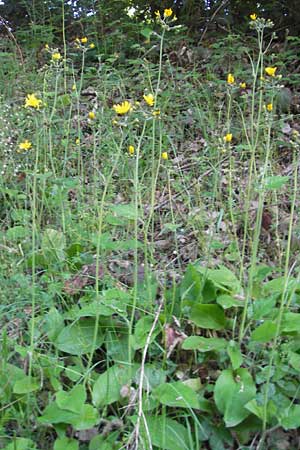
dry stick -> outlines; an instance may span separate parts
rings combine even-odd
[[[0,24],[3,25],[7,32],[10,37],[14,42],[18,51],[20,57],[21,63],[24,67],[24,60],[22,52],[20,47],[15,37],[8,26],[5,19],[1,16],[0,17]]]
[[[199,43],[201,43],[203,40],[205,36],[208,29],[209,24],[213,21],[215,17],[222,7],[223,7],[227,4],[229,0],[224,0],[215,11],[212,15],[201,36]]]
[[[143,417],[146,430],[147,436],[149,440],[150,449],[152,449],[151,440],[145,417],[143,411],[142,399],[143,397],[143,384],[145,369],[145,363],[147,354],[151,339],[153,333],[156,325],[163,305],[162,299],[155,314],[154,320],[146,341],[145,347],[143,353],[141,365],[139,386],[138,393],[138,416],[136,425],[134,431],[133,431],[135,442],[133,450],[138,450],[138,446],[140,426],[141,418]]]

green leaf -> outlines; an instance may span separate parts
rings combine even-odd
[[[197,397],[193,389],[180,381],[176,382],[162,384],[155,389],[154,388],[153,394],[162,404],[173,407],[190,408],[199,408],[199,402]]]
[[[60,231],[53,229],[49,228],[44,231],[42,239],[41,248],[44,256],[48,263],[55,262],[58,260],[64,260],[65,256],[64,250],[66,245],[64,234]]]
[[[68,392],[64,391],[60,391],[56,393],[56,402],[59,408],[74,412],[78,414],[81,410],[86,400],[86,393],[85,389],[83,385],[78,385]]]
[[[181,424],[176,421],[165,416],[146,416],[145,418],[151,441],[151,448],[156,447],[161,450],[191,450],[192,447],[189,438],[189,434],[186,428]],[[143,440],[143,447],[145,450],[149,450],[150,448],[148,437],[148,433],[146,432],[144,422],[141,420],[141,433]],[[132,420],[137,419],[134,416]]]
[[[38,422],[46,424],[56,424],[63,423],[70,424],[77,419],[78,419],[78,414],[70,411],[60,409],[57,404],[56,402],[51,402],[45,409],[43,415],[38,418]]]
[[[273,190],[281,188],[281,187],[289,181],[289,176],[274,176],[270,177],[267,177],[265,180],[265,189],[269,190]]]
[[[10,443],[3,449],[6,450],[32,450],[36,449],[36,445],[35,444],[31,439],[23,438],[14,438],[11,443]]]
[[[59,438],[55,441],[53,450],[78,450],[79,448],[79,444],[77,440],[71,438],[65,437],[61,438]]]
[[[135,204],[117,204],[119,205],[115,205],[111,206],[111,209],[114,214],[118,217],[126,218],[126,219],[130,220],[134,220],[139,217],[140,212],[136,210]]]
[[[27,376],[24,376],[23,378],[16,381],[13,387],[13,392],[16,394],[24,394],[32,392],[37,390],[41,387],[40,386],[39,382],[35,378]]]
[[[154,31],[150,28],[146,27],[144,28],[139,32],[147,39],[149,39],[151,35],[153,32]]]
[[[287,408],[284,412],[283,416],[280,421],[280,422],[284,429],[288,430],[289,429],[298,429],[300,426],[300,405],[292,405],[291,407]]]
[[[207,269],[206,267],[198,266],[198,271],[207,277],[207,279],[211,280],[216,288],[223,290],[230,294],[240,294],[242,290],[241,285],[235,274],[224,266],[222,266],[218,269]]]
[[[91,352],[93,347],[93,341],[95,325],[95,320],[91,319],[84,319],[86,320],[81,320],[70,325],[65,327],[59,334],[57,338],[54,342],[54,345],[60,350],[67,353],[74,355],[82,355]],[[101,328],[99,327],[97,336],[96,341],[96,348],[98,348],[103,344],[104,338],[101,332]]]
[[[199,304],[193,306],[190,315],[190,319],[198,326],[202,328],[220,330],[225,328],[226,320],[225,315],[223,310],[220,306],[211,304]]]
[[[228,354],[230,358],[233,369],[234,370],[238,369],[241,365],[243,361],[243,357],[241,353],[240,347],[237,342],[236,342],[232,340],[229,343],[227,350]]]
[[[165,382],[167,374],[167,372],[159,367],[158,365],[152,364],[145,364],[144,370],[143,387],[145,390],[150,391],[157,387]],[[137,386],[140,382],[140,374],[141,370],[139,368],[136,373],[135,380]]]
[[[145,346],[148,336],[153,324],[153,318],[149,316],[145,316],[138,320],[136,324],[132,341],[132,346],[135,350],[143,348]],[[151,336],[150,342],[153,342],[160,331],[160,329],[158,325],[157,324]]]
[[[289,354],[289,364],[296,370],[300,371],[300,354],[296,353],[297,352],[290,351]]]
[[[253,331],[251,336],[251,340],[264,343],[271,341],[275,336],[277,327],[276,323],[270,320],[266,320],[263,324],[260,325]]]
[[[82,409],[80,413],[80,415],[78,415],[71,421],[71,425],[77,430],[84,430],[92,428],[100,422],[100,418],[99,415],[98,410],[91,405],[87,404],[85,404]]]
[[[214,400],[219,411],[223,414],[226,427],[232,427],[242,422],[250,413],[245,407],[246,404],[255,397],[256,392],[256,388],[250,373],[245,368],[240,368],[235,371],[228,369],[222,371],[216,382],[214,392]]]
[[[137,364],[131,367],[119,364],[111,367],[105,372],[99,376],[95,383],[93,388],[92,395],[93,404],[98,407],[108,405],[121,399],[120,391],[123,386],[129,383],[134,376],[139,366]]]
[[[235,299],[235,298],[227,294],[223,294],[217,298],[217,303],[224,309],[228,309],[232,307],[243,307],[243,301]]]
[[[56,308],[52,307],[46,315],[45,318],[45,323],[44,328],[50,340],[53,341],[56,339],[64,327],[64,321],[62,315]]]
[[[298,313],[294,313],[288,312],[283,315],[281,330],[285,332],[299,332],[300,330],[300,314]]]
[[[19,225],[9,228],[6,232],[6,238],[10,241],[19,241],[24,239],[28,236],[29,232],[28,228]]]
[[[187,268],[186,273],[185,271],[184,277],[180,285],[180,292],[182,299],[193,302],[198,303],[202,301],[203,276],[199,273],[194,265],[190,264]]]
[[[200,352],[219,351],[225,350],[227,343],[228,342],[224,339],[220,338],[207,338],[199,336],[190,336],[183,341],[182,348],[185,350],[199,350]]]

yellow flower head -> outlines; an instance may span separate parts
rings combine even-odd
[[[88,39],[87,37],[82,37],[80,40],[81,43],[83,44],[87,43]]]
[[[160,11],[158,10],[154,12],[154,13],[156,17],[156,18],[160,18]]]
[[[42,100],[38,99],[35,95],[36,94],[28,94],[25,100],[25,105],[24,105],[27,109],[27,107],[31,107],[34,108],[39,109],[42,104]]]
[[[235,80],[234,76],[230,73],[229,73],[227,77],[227,83],[230,84],[234,84]]]
[[[89,119],[94,120],[96,116],[94,112],[92,111],[88,113],[88,115]]]
[[[266,107],[267,111],[271,112],[273,109],[273,104],[271,103],[267,104]]]
[[[161,114],[160,110],[154,110],[152,113],[153,116],[160,116],[160,112]]]
[[[246,84],[247,83],[243,82],[241,83],[240,84],[240,88],[242,89],[246,89]]]
[[[20,143],[19,146],[19,151],[25,151],[29,150],[32,146],[31,142],[26,139],[25,141]]]
[[[233,137],[232,133],[228,133],[223,137],[225,138],[223,138],[226,143],[230,143],[231,142]]]
[[[153,106],[154,104],[154,100],[155,102],[154,96],[151,94],[147,94],[149,95],[143,95],[143,97],[146,102],[149,106]]]
[[[72,86],[72,90],[75,91],[76,89],[76,84],[73,84]]]
[[[134,154],[135,150],[135,149],[133,145],[129,145],[128,150],[129,154],[132,155]]]
[[[265,70],[266,74],[270,76],[274,77],[277,69],[277,67],[266,67]]]
[[[253,13],[250,15],[250,19],[254,21],[257,19],[257,14]]]
[[[79,145],[80,144],[80,140],[78,137],[75,141],[76,145]]]
[[[62,56],[61,55],[59,52],[56,52],[52,54],[52,60],[56,61],[60,60]]]
[[[170,8],[166,9],[164,11],[164,17],[170,17],[173,13],[172,9]]]
[[[163,160],[168,160],[168,153],[166,152],[162,152],[161,157]]]
[[[113,105],[113,108],[117,114],[122,115],[123,115],[131,111],[132,107],[130,102],[126,101],[125,101],[120,104]]]
[[[95,44],[93,43],[92,43],[89,45],[90,49],[94,49],[95,48]]]

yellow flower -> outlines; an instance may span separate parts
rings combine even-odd
[[[31,107],[34,108],[39,109],[42,103],[42,100],[38,99],[35,95],[36,94],[28,94],[25,100],[25,105],[24,105],[27,109],[27,107]]]
[[[87,43],[88,39],[87,37],[82,37],[80,40],[80,42],[84,44]]]
[[[79,145],[80,144],[80,140],[78,137],[75,141],[76,145]]]
[[[156,18],[160,18],[160,11],[158,10],[154,12],[154,13],[156,17]]]
[[[159,116],[160,114],[160,110],[156,110],[152,112],[152,115],[155,116]]]
[[[162,152],[161,157],[163,160],[168,160],[168,153],[166,152]]]
[[[56,52],[52,54],[52,60],[57,61],[61,59],[61,54],[58,52]]]
[[[277,69],[277,67],[267,67],[266,66],[265,71],[267,74],[268,75],[274,77]]]
[[[143,97],[146,102],[149,106],[153,106],[154,104],[154,96],[151,94],[147,94],[149,95],[143,95]]]
[[[230,73],[229,73],[227,77],[227,83],[230,84],[234,84],[235,80],[234,76]]]
[[[240,87],[241,89],[245,89],[246,88],[246,84],[247,83],[244,82],[240,83]]]
[[[120,104],[113,105],[113,108],[117,114],[122,115],[123,115],[129,112],[132,108],[132,107],[130,103],[131,102],[125,101]]]
[[[95,44],[93,43],[92,43],[88,46],[92,49],[96,48],[95,47]]]
[[[76,84],[73,84],[72,86],[72,90],[75,91],[76,89]]]
[[[89,119],[94,120],[96,116],[94,112],[92,111],[88,113],[88,115]]]
[[[267,111],[271,112],[273,109],[273,104],[271,103],[267,104],[266,107]]]
[[[29,150],[32,146],[31,142],[26,139],[25,141],[20,143],[19,146],[19,151],[24,150],[26,151]]]
[[[129,154],[132,155],[134,154],[135,150],[135,149],[133,145],[129,145],[128,150]]]
[[[47,44],[45,44],[45,49],[49,49],[49,45]]]
[[[250,16],[250,19],[254,21],[257,19],[257,15],[254,13],[253,12]]]
[[[225,138],[223,138],[226,143],[230,143],[231,142],[233,137],[232,133],[228,133],[223,137]]]
[[[173,13],[172,9],[170,8],[166,9],[164,11],[164,17],[170,17]]]

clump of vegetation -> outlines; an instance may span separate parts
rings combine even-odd
[[[60,43],[50,38],[38,52],[39,68],[27,57],[14,39],[7,40],[3,70],[9,83],[1,83],[0,115],[3,125],[0,132],[1,172],[1,216],[0,247],[1,280],[0,445],[4,450],[51,449],[55,450],[230,449],[267,449],[298,448],[300,343],[299,207],[299,115],[294,101],[299,75],[285,70],[293,60],[295,37],[280,55],[276,53],[272,21],[248,11],[249,38],[231,34],[214,39],[209,48],[190,46],[182,41],[184,29],[171,6],[143,12],[145,21],[140,20],[141,9],[130,10],[127,24],[130,40],[138,28],[142,40],[128,47],[128,56],[102,48],[95,33],[83,32],[67,40],[64,26]]]

